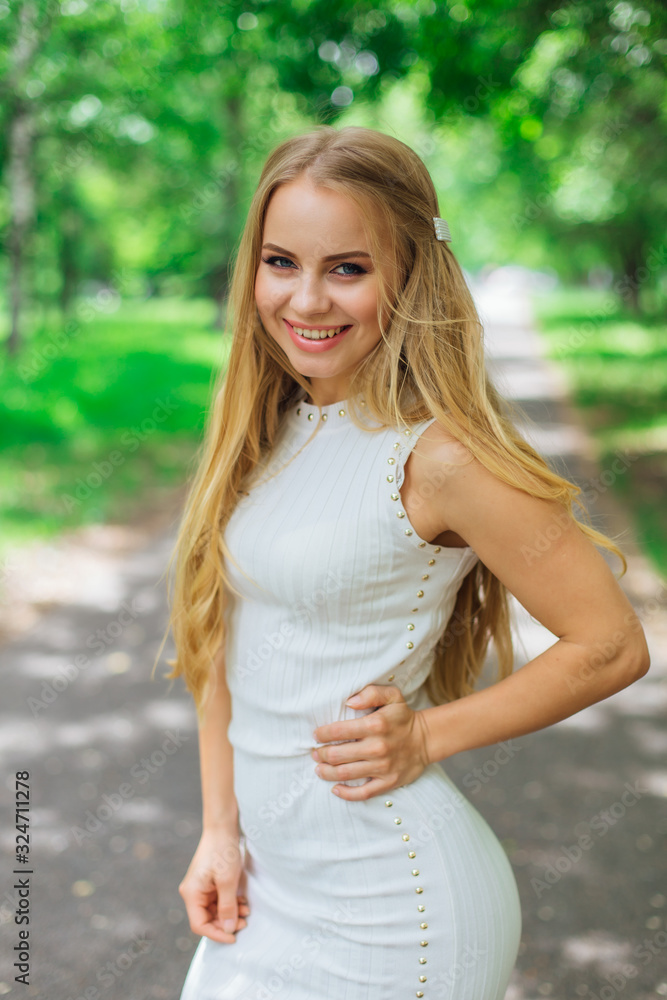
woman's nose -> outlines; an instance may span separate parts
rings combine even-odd
[[[293,291],[291,301],[292,307],[304,318],[310,314],[327,314],[330,310],[331,298],[324,282],[315,276],[304,276],[300,277]]]

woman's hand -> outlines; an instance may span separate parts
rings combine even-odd
[[[410,709],[397,686],[369,684],[347,703],[356,709],[380,707],[365,716],[318,727],[314,733],[315,739],[323,743],[336,740],[347,740],[351,742],[315,748],[311,753],[313,759],[321,762],[315,772],[325,780],[338,782],[370,776],[372,780],[358,786],[335,785],[331,791],[348,800],[364,800],[414,781],[430,763],[427,751],[427,731],[420,712]]]
[[[238,832],[225,829],[204,830],[190,865],[179,887],[179,891],[185,903],[191,929],[194,933],[208,937],[219,943],[235,943],[235,932],[246,926],[249,909],[245,895],[245,878]]]

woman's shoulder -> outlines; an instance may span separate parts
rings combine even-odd
[[[474,456],[465,444],[447,428],[435,419],[421,432],[416,449],[416,453],[421,455],[426,461],[453,466],[465,466],[474,461]]]

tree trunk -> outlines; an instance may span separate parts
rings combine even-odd
[[[32,156],[35,124],[31,105],[23,96],[24,78],[44,37],[49,30],[51,13],[43,20],[42,31],[38,31],[39,10],[34,0],[25,0],[18,11],[18,29],[15,41],[8,55],[7,63],[9,68],[6,78],[6,90],[13,95],[13,105],[7,129],[7,176],[9,199],[9,273],[10,331],[6,351],[11,355],[17,353],[21,339],[21,316],[23,304],[23,275],[26,243],[34,215],[35,197]]]
[[[208,274],[208,283],[211,295],[214,299],[216,307],[213,323],[213,329],[219,330],[223,329],[225,312],[225,303],[228,292],[228,281],[227,268],[226,264],[222,264],[214,269]]]
[[[15,113],[9,125],[8,134],[8,182],[10,209],[9,234],[9,270],[10,332],[7,344],[7,351],[11,356],[18,352],[21,339],[21,316],[23,304],[23,276],[26,241],[34,213],[34,186],[31,168],[31,159],[33,140],[33,123],[32,114],[22,102],[17,102]]]
[[[215,329],[222,329],[225,303],[228,293],[228,265],[235,239],[238,222],[238,207],[240,199],[239,181],[242,170],[239,162],[237,169],[229,172],[222,194],[225,223],[225,244],[221,249],[225,256],[222,262],[210,271],[209,278],[209,289],[216,303],[216,313],[213,325]],[[229,94],[226,99],[227,123],[227,134],[226,139],[228,147],[233,150],[241,150],[243,146],[243,101],[240,93]]]
[[[67,196],[63,199],[65,203],[62,213],[59,249],[59,265],[61,282],[59,299],[63,322],[66,323],[70,316],[78,275],[75,250],[78,231],[78,220],[75,207],[67,191]]]
[[[640,246],[626,246],[622,256],[624,273],[615,284],[628,311],[636,315],[640,315],[641,309],[639,291],[641,283],[643,258]]]

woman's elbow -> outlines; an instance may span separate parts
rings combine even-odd
[[[650,654],[643,630],[636,638],[630,647],[626,650],[626,654],[623,658],[623,663],[622,668],[623,674],[626,679],[623,687],[633,683],[646,675],[650,666]]]

